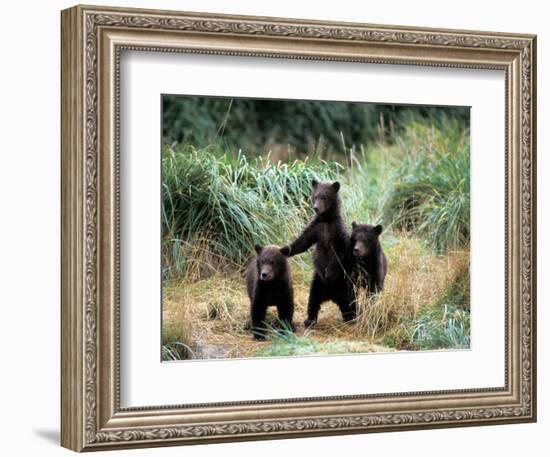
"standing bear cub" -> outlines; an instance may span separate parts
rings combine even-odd
[[[313,256],[314,274],[310,289],[307,313],[307,318],[304,322],[305,327],[310,327],[316,323],[321,304],[329,300],[334,301],[338,306],[345,322],[355,318],[355,304],[350,279],[351,263],[350,239],[341,212],[341,204],[339,193],[340,186],[339,182],[327,183],[320,183],[312,180],[312,205],[315,212],[315,217],[303,231],[299,237],[288,247],[290,256],[299,255],[315,244]]]
[[[368,293],[376,293],[382,291],[384,287],[384,282],[387,270],[387,260],[379,240],[379,237],[383,229],[381,225],[358,224],[354,221],[352,224],[351,245],[354,258],[354,263],[352,276],[354,284],[358,287],[366,289]]]
[[[294,327],[292,323],[294,308],[293,292],[289,267],[287,257],[289,252],[287,248],[280,248],[276,246],[263,246],[255,245],[257,255],[249,264],[246,274],[246,282],[248,294],[250,299],[252,332],[255,339],[264,340],[266,331],[264,319],[269,305],[277,306],[278,316],[281,322],[294,332]]]

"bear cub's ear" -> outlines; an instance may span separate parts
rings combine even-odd
[[[357,227],[357,224],[354,220],[351,225],[353,230],[354,229]]]
[[[340,183],[337,181],[332,184],[332,188],[337,192],[339,191],[340,187]]]
[[[289,246],[285,246],[281,248],[280,247],[280,252],[286,257],[288,257],[290,254],[290,248]]]
[[[316,188],[318,185],[319,184],[317,180],[313,179],[311,182],[311,186],[314,188]]]
[[[382,233],[383,229],[382,225],[376,225],[374,228],[375,233],[378,235],[380,235]]]
[[[257,244],[256,243],[254,247],[256,252],[259,255],[261,252],[263,248],[261,245]]]

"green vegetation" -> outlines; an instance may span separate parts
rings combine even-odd
[[[443,124],[439,130],[430,126],[414,123],[407,127],[404,135],[399,137],[398,148],[407,154],[399,154],[400,164],[396,168],[392,186],[385,202],[384,216],[397,227],[412,231],[421,236],[439,252],[457,248],[466,245],[469,241],[470,211],[470,167],[469,134],[462,132],[456,122]]]
[[[469,305],[470,291],[469,258],[465,257],[458,262],[452,273],[444,283],[446,287],[441,291],[433,302],[427,301],[419,307],[419,311],[415,316],[404,315],[398,325],[391,329],[384,337],[384,343],[392,347],[414,350],[439,349],[452,348],[459,349],[470,348],[470,312]]]
[[[179,318],[163,324],[162,339],[162,352],[161,356],[162,360],[178,360],[191,358],[195,358],[195,343],[192,339],[191,330],[191,322],[187,319],[183,319]]]
[[[337,340],[331,341],[318,341],[307,336],[292,334],[293,335],[285,339],[275,335],[270,345],[261,348],[253,354],[256,357],[271,357],[294,356],[319,355],[326,355],[345,354],[375,352],[386,352],[393,349],[364,341]]]
[[[164,134],[166,143],[162,152],[163,191],[162,208],[163,236],[163,360],[199,357],[242,357],[348,353],[402,349],[415,350],[469,347],[470,323],[469,299],[470,153],[466,111],[458,109],[401,109],[369,105],[319,102],[261,103],[250,100],[207,99],[194,97],[186,104],[177,97],[164,108]],[[266,343],[252,342],[248,325],[249,304],[242,274],[253,253],[253,244],[286,244],[294,238],[311,217],[311,180],[340,180],[345,220],[384,224],[382,242],[390,264],[384,292],[375,298],[361,295],[358,316],[354,325],[343,325],[335,305],[324,306],[319,324],[311,333],[300,328],[297,333],[273,329]],[[311,275],[311,256],[307,254],[291,258],[296,304],[295,323],[303,321]],[[273,146],[284,141],[295,145],[281,155]],[[348,131],[338,127],[342,121]]]
[[[309,197],[312,179],[322,180],[335,179],[342,167],[338,164],[321,161],[296,160],[290,163],[272,163],[268,157],[249,160],[239,152],[234,157],[229,153],[216,148],[197,150],[191,146],[186,145],[174,148],[166,148],[163,154],[163,194],[162,207],[163,227],[164,277],[171,277],[187,274],[191,265],[207,271],[227,265],[240,266],[249,259],[254,243],[271,244],[287,242],[310,216]]]
[[[440,130],[412,123],[391,147],[380,146],[358,156],[350,153],[350,166],[346,171],[340,163],[315,159],[294,160],[288,163],[273,163],[269,156],[249,159],[239,151],[234,155],[218,146],[198,150],[189,145],[166,147],[163,153],[163,199],[162,203],[164,276],[168,278],[184,275],[194,266],[194,271],[208,271],[230,264],[237,268],[248,260],[253,244],[282,244],[288,242],[311,216],[310,204],[311,180],[341,180],[344,209],[349,220],[381,222],[387,226],[421,236],[440,253],[466,245],[469,241],[469,145],[467,132],[461,132],[456,124],[444,123]]]
[[[267,151],[282,146],[301,157],[316,152],[321,153],[323,158],[333,158],[341,152],[343,137],[350,148],[377,142],[392,142],[396,136],[402,134],[402,127],[415,120],[422,122],[428,120],[436,126],[452,119],[467,127],[469,121],[469,108],[463,107],[402,106],[392,105],[377,105],[365,103],[314,101],[228,98],[193,96],[163,96],[163,144],[191,144],[200,149],[217,143],[226,148],[236,150],[241,149],[253,157],[259,151]]]
[[[410,343],[411,349],[431,349],[452,348],[461,349],[470,347],[470,313],[463,308],[450,305],[441,305],[443,306],[430,308],[425,311],[414,321],[414,325]]]

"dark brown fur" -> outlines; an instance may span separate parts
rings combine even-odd
[[[368,293],[377,293],[383,290],[387,269],[387,260],[379,240],[379,237],[383,229],[381,225],[358,224],[352,222],[351,246],[354,260],[353,272],[352,276],[355,285],[366,289]]]
[[[295,330],[292,322],[294,309],[293,292],[290,271],[287,258],[289,248],[280,248],[276,246],[270,246],[262,247],[256,244],[255,248],[257,255],[249,264],[246,275],[246,282],[250,303],[252,332],[255,339],[265,339],[265,319],[268,306],[277,306],[279,320],[291,329]]]
[[[315,217],[296,240],[289,247],[291,257],[304,252],[314,245],[313,260],[315,271],[310,290],[308,305],[308,316],[304,323],[306,327],[312,325],[316,322],[321,304],[326,301],[333,300],[339,307],[346,322],[355,317],[354,301],[349,276],[351,265],[350,239],[341,212],[341,204],[338,192],[340,187],[339,182],[329,183],[320,183],[312,181],[312,206],[316,213]]]

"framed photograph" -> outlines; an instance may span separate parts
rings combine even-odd
[[[528,35],[83,6],[62,10],[62,445],[76,451],[527,422],[536,421],[536,118],[536,36]]]

